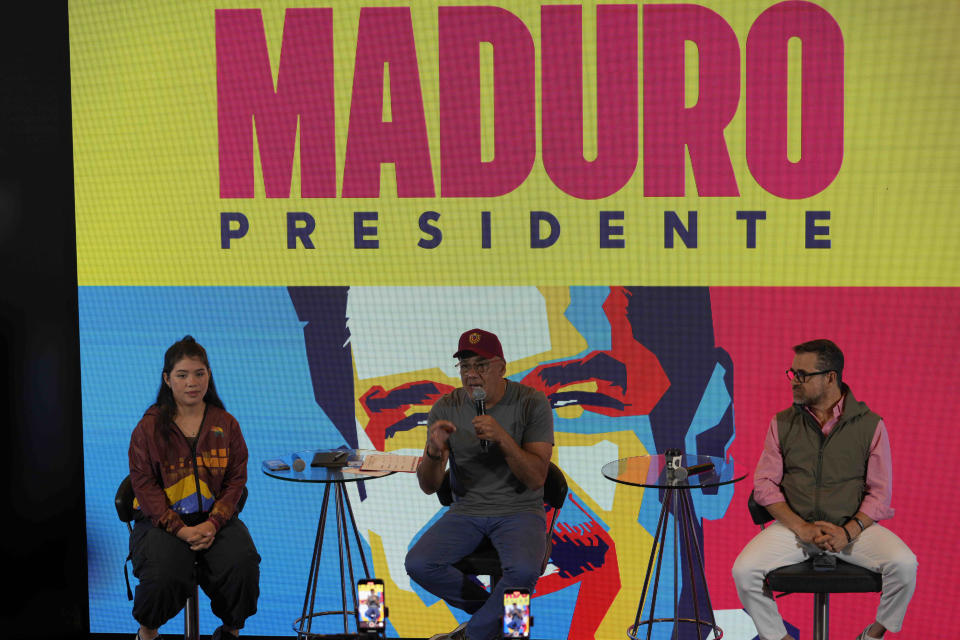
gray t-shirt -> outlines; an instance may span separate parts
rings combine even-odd
[[[454,494],[454,502],[449,509],[455,513],[478,516],[506,515],[528,511],[543,514],[543,490],[529,490],[511,471],[499,447],[491,442],[487,453],[483,453],[471,421],[477,415],[475,403],[464,388],[458,388],[436,402],[429,413],[428,424],[443,419],[451,421],[458,429],[449,438],[452,489]],[[522,384],[507,380],[504,396],[487,411],[519,445],[531,442],[553,442],[553,415],[551,407],[544,393]]]

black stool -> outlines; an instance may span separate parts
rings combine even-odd
[[[490,577],[492,589],[502,577],[502,569],[499,555],[488,538],[484,538],[475,550],[454,564],[455,568],[468,575],[485,575]],[[544,502],[553,509],[550,525],[546,532],[546,550],[541,566],[541,572],[545,569],[552,551],[552,531],[569,489],[561,469],[551,462],[549,466],[544,486]],[[438,499],[443,506],[449,506],[453,501],[448,470],[444,475],[443,482],[437,493]]]
[[[133,528],[131,524],[135,516],[135,511],[133,504],[135,496],[129,474],[120,484],[115,495],[115,506],[119,520],[127,524],[128,532],[132,534]],[[198,585],[194,575],[191,593],[188,597],[184,609],[184,640],[198,640],[199,634]],[[133,600],[133,595],[129,585],[129,578],[127,573],[126,562],[132,559],[129,553],[124,563],[124,569],[128,600]],[[247,498],[248,491],[245,485],[237,506],[237,513],[241,512]],[[196,562],[193,569],[196,570]]]
[[[791,593],[814,593],[814,640],[829,640],[829,597],[831,593],[855,593],[878,592],[882,591],[882,575],[864,568],[848,563],[838,558],[835,569],[825,570],[815,569],[811,558],[802,562],[779,568],[768,573],[765,580],[771,591],[782,592],[781,596]],[[765,508],[756,503],[751,492],[748,502],[748,508],[754,523],[761,526],[774,519]]]

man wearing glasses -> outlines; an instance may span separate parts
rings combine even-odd
[[[427,442],[417,474],[421,490],[431,495],[440,488],[448,461],[454,501],[449,510],[421,536],[406,557],[406,570],[413,580],[451,605],[472,614],[472,618],[449,634],[438,634],[432,638],[487,640],[500,636],[504,588],[527,588],[532,592],[540,574],[545,548],[545,523],[543,491],[553,445],[553,420],[551,407],[544,393],[504,378],[506,366],[500,341],[494,334],[479,328],[462,333],[456,353],[462,385],[436,402],[429,413]],[[474,550],[484,537],[490,538],[500,557],[504,576],[490,594],[451,565]]]
[[[777,520],[750,541],[734,563],[733,575],[741,602],[755,623],[761,640],[790,640],[771,594],[764,592],[764,577],[768,572],[821,552],[838,555],[849,562],[883,574],[883,591],[875,620],[858,636],[858,640],[883,637],[886,631],[899,631],[915,586],[917,558],[899,537],[876,522],[891,517],[892,463],[888,437],[883,420],[855,397],[842,379],[844,355],[832,341],[821,339],[796,345],[792,367],[786,371],[793,393],[794,406],[775,415],[771,422],[754,476],[754,499]]]

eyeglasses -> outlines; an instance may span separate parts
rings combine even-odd
[[[460,361],[456,366],[462,375],[468,374],[471,370],[482,376],[488,371],[495,362],[495,360],[484,360],[482,361],[474,362]]]
[[[806,372],[801,370],[787,369],[785,373],[787,377],[791,382],[796,381],[800,383],[805,383],[808,378],[812,376],[827,374],[835,370],[826,370],[811,372]]]

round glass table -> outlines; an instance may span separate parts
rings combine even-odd
[[[717,487],[742,480],[747,474],[732,462],[719,457],[690,455],[671,456],[656,454],[619,459],[605,464],[601,471],[607,479],[621,484],[662,490],[661,509],[634,623],[626,630],[630,640],[638,640],[640,627],[647,626],[646,638],[650,640],[654,623],[673,623],[671,638],[680,638],[680,623],[695,625],[697,640],[703,640],[705,627],[714,633],[714,640],[722,638],[722,631],[716,623],[706,584],[703,557],[696,530],[697,518],[690,494],[691,490]],[[673,617],[654,618],[669,517],[673,513],[673,565],[674,569],[673,592]],[[692,598],[692,617],[680,616],[678,585],[678,556],[682,545]],[[640,620],[652,576],[653,580],[648,619]],[[701,613],[701,595],[707,610]],[[703,594],[698,593],[698,583],[702,586]]]
[[[292,623],[298,638],[354,638],[367,637],[349,631],[351,618],[354,622],[358,607],[351,541],[352,535],[363,570],[362,578],[372,578],[345,485],[350,482],[359,482],[389,475],[393,472],[357,473],[367,453],[383,455],[381,451],[350,449],[300,451],[263,461],[261,467],[264,474],[276,479],[294,482],[325,484],[311,564],[301,616]],[[339,560],[341,609],[330,611],[315,611],[317,585],[331,488],[333,486]],[[343,634],[321,634],[312,632],[312,622],[315,617],[340,614],[343,620]],[[326,455],[328,459],[336,455],[335,466],[311,466],[316,454]],[[348,592],[352,601],[352,610],[347,607]]]

